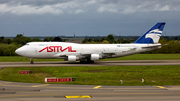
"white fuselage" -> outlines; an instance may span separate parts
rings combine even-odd
[[[161,48],[160,44],[120,44],[78,44],[74,43],[58,42],[30,42],[16,50],[16,53],[22,56],[28,57],[31,58],[52,58],[67,59],[68,56],[76,56],[76,60],[80,60],[84,58],[91,57],[92,54],[98,54],[99,58],[99,59],[106,58],[118,57],[125,56],[133,54],[139,53],[156,49]]]

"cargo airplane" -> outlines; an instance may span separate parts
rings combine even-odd
[[[110,58],[121,57],[138,53],[149,51],[161,48],[161,44],[159,43],[158,42],[162,33],[165,24],[164,22],[160,22],[156,24],[143,35],[133,43],[129,44],[79,44],[75,43],[59,42],[30,42],[23,46],[19,48],[15,51],[17,54],[25,57],[29,57],[31,60],[31,62],[29,63],[33,64],[33,58],[50,59],[63,59],[66,61],[73,62],[80,61],[80,63],[94,63],[94,61],[101,59]]]

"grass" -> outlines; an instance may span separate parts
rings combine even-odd
[[[0,62],[30,62],[30,58],[19,56],[0,56]],[[33,61],[39,62],[52,61],[63,61],[63,59],[33,59]]]
[[[103,60],[180,60],[180,54],[136,54],[134,55],[127,56],[123,57],[115,58],[109,58]]]
[[[94,67],[86,66],[84,67],[36,67],[38,68],[30,67],[26,67],[8,68],[4,68],[4,69],[0,71],[0,80],[11,81],[18,82],[39,83],[45,83],[44,80],[47,77],[59,77],[57,78],[66,77],[76,77],[76,81],[72,82],[62,82],[57,84],[70,84],[91,85],[136,85],[134,86],[143,85],[179,85],[180,83],[180,74],[179,76],[180,70],[180,66],[105,66],[107,67],[100,66]],[[19,74],[19,70],[33,70],[34,74]],[[145,79],[144,83],[141,82],[141,78]],[[124,84],[121,84],[120,80],[123,80]]]
[[[109,60],[107,61],[116,60],[179,60],[180,58],[180,54],[134,54],[136,55],[124,56],[126,57],[112,58],[102,59],[102,61],[106,61]],[[29,58],[18,56],[1,56],[0,58],[0,62],[29,62],[30,60]],[[63,59],[34,59],[34,61],[38,62],[53,61],[63,61]]]

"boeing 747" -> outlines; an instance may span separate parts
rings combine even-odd
[[[140,53],[157,49],[161,48],[161,44],[159,42],[158,44],[161,34],[162,36],[163,27],[164,29],[165,24],[164,22],[160,22],[154,25],[154,26],[138,39],[133,43],[129,44],[79,44],[75,43],[59,42],[30,42],[23,46],[19,48],[15,51],[17,54],[25,57],[29,57],[31,60],[31,62],[29,63],[33,64],[33,58],[50,59],[63,59],[70,62],[74,62],[79,61],[82,63],[94,63],[94,61],[101,59],[110,58],[127,56],[130,55]]]

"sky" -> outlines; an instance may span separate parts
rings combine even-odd
[[[180,0],[0,0],[0,36],[15,36],[18,34],[24,34],[24,36],[74,36],[74,34],[77,36],[106,36],[110,34],[116,35],[127,36],[140,36],[148,30],[154,25],[158,22],[166,22],[165,29],[164,27],[163,35],[170,36],[175,36],[180,35],[179,31],[180,25]]]

